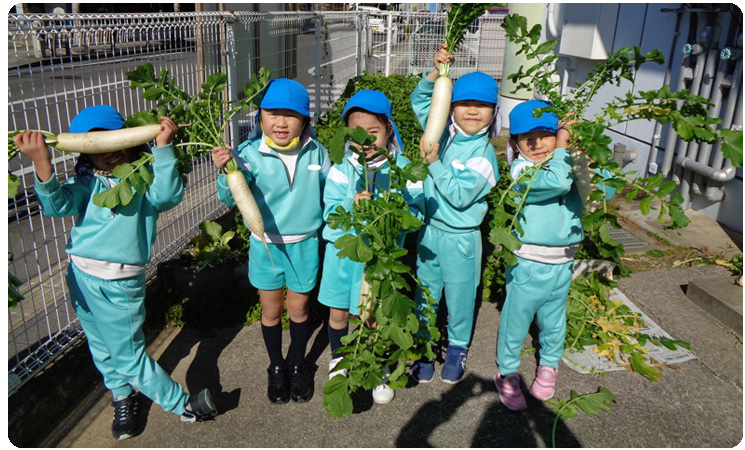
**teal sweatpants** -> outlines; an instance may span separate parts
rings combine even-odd
[[[506,270],[506,300],[501,312],[498,334],[496,362],[502,375],[516,373],[520,362],[520,353],[531,324],[535,316],[539,331],[539,364],[557,369],[563,354],[566,331],[566,313],[567,299],[572,277],[573,261],[562,264],[547,264],[528,260],[518,257],[518,263]]]
[[[417,253],[417,275],[425,286],[429,288],[432,297],[439,302],[444,292],[448,313],[448,334],[449,344],[467,349],[470,345],[473,323],[476,294],[481,275],[482,244],[480,230],[474,230],[463,233],[453,233],[438,229],[432,226],[426,226],[420,229]],[[422,297],[421,292],[416,292],[419,311],[426,303]]]
[[[84,273],[71,262],[66,277],[73,305],[87,339],[94,363],[104,379],[104,384],[112,393],[115,399],[133,393],[133,386],[167,411],[182,415],[188,398],[182,386],[173,380],[146,351],[144,334],[142,328],[145,318],[145,274],[120,280],[106,280]]]

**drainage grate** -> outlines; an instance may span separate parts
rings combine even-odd
[[[624,229],[617,229],[609,226],[610,232],[611,237],[616,241],[622,244],[626,249],[635,248],[643,248],[649,245]]]

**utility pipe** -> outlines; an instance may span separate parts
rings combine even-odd
[[[707,25],[703,29],[699,35],[699,42],[691,47],[690,51],[697,55],[693,81],[692,80],[690,91],[693,95],[699,95],[706,65],[709,45],[711,42],[711,37],[713,30],[711,26]],[[690,208],[690,177],[685,174],[680,163],[684,159],[689,157],[689,142],[681,141],[672,178],[680,187],[680,191],[683,198],[680,208],[684,210]]]
[[[659,122],[655,121],[655,123],[652,142],[650,144],[649,156],[644,171],[643,177],[647,178],[650,174],[650,167],[654,164],[655,169],[654,173],[658,173],[657,164],[658,146],[661,135],[661,130],[662,126]],[[677,43],[678,38],[680,34],[680,26],[682,18],[682,11],[676,11],[676,22],[671,46],[668,54],[670,55],[665,76],[663,83],[663,86],[669,86],[671,77],[673,56]]]
[[[729,169],[732,169],[732,178],[721,181],[717,181],[711,180],[708,184],[705,193],[705,197],[712,202],[718,202],[723,200],[724,196],[724,191],[721,186],[722,183],[731,180],[736,175],[736,170],[733,166],[731,160],[727,159],[725,162],[721,151],[720,151],[715,154],[715,159],[712,165],[720,168],[724,160],[724,167],[721,171],[726,171],[730,174]],[[730,128],[733,129],[742,129],[742,84],[740,83],[737,90],[731,90],[730,95],[736,95],[736,106],[734,107],[735,115]]]
[[[723,98],[726,90],[728,90],[729,98],[731,99],[731,73],[733,60],[728,56],[732,53],[723,51],[720,54],[720,60],[716,78],[714,83],[712,95],[710,97],[713,104],[710,110],[710,117],[720,118],[722,109],[725,102]],[[700,145],[698,157],[696,158],[699,163],[709,165],[711,157],[711,153],[714,143],[705,142]],[[701,175],[697,173],[694,178],[693,192],[697,194],[701,194],[706,182]],[[726,121],[722,116],[723,124],[729,124],[732,116],[731,111]],[[713,169],[720,169],[720,166]]]
[[[688,42],[684,45],[682,50],[684,55],[680,70],[676,91],[680,91],[686,88],[686,81],[692,80],[692,75],[695,64],[696,56],[691,52],[692,46],[690,43],[693,42],[696,32],[697,22],[695,15],[693,13],[689,18]],[[675,155],[676,145],[679,140],[677,133],[671,127],[666,142],[661,171],[666,179],[674,166],[672,164]],[[682,106],[682,101],[676,102],[678,107]]]
[[[716,47],[716,45],[712,45],[709,52],[702,82],[702,86],[699,95],[710,100],[714,103],[711,107],[709,113],[711,117],[719,117],[722,93],[720,88],[727,69],[724,64],[719,64],[719,70],[715,73],[719,52]],[[693,142],[689,148],[688,157],[701,163],[708,165],[711,148],[711,144],[704,142]],[[694,176],[691,181],[693,181],[692,188],[694,193],[700,194],[701,190],[700,186],[701,180],[701,176]]]

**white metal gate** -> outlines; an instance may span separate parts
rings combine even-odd
[[[430,70],[434,53],[428,46],[444,38],[444,29],[428,25],[443,17],[434,13],[425,19],[406,13],[386,13],[384,18],[389,25],[380,33],[369,26],[374,17],[362,12],[330,13],[283,13],[215,12],[207,13],[118,14],[96,15],[8,14],[8,130],[41,129],[57,133],[67,131],[69,122],[82,108],[96,104],[110,104],[126,116],[151,107],[136,90],[131,90],[124,74],[149,61],[158,69],[166,68],[179,86],[194,95],[205,78],[216,71],[229,74],[230,98],[238,98],[246,81],[263,66],[272,71],[274,77],[289,77],[302,83],[310,92],[314,122],[333,104],[348,80],[365,72],[420,73]],[[9,161],[9,171],[21,178],[18,195],[8,201],[9,271],[24,282],[19,290],[26,298],[8,312],[9,396],[84,334],[69,303],[64,277],[68,262],[64,249],[75,218],[48,218],[41,215],[33,188],[33,168],[25,157]],[[220,216],[228,210],[214,195],[216,171],[208,159],[194,162],[182,203],[161,216],[153,256],[147,272],[151,277],[160,262],[179,254],[202,221]],[[484,16],[466,41],[463,69],[467,71],[478,69],[500,78],[505,37],[500,26],[502,16]],[[234,146],[253,128],[254,111],[238,116],[231,125]],[[64,178],[71,175],[76,158],[55,153],[53,162],[57,174]],[[432,30],[423,46],[422,36],[427,25]]]

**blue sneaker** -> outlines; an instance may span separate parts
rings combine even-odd
[[[443,382],[450,384],[455,384],[459,382],[464,378],[467,350],[461,347],[450,345],[447,349],[445,357],[445,361],[441,371],[440,377]]]
[[[414,379],[420,383],[429,383],[433,381],[435,374],[434,362],[426,361],[422,360],[415,363],[412,367],[412,374]]]

